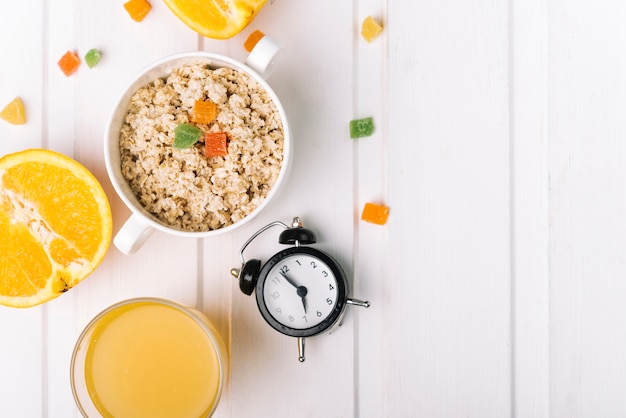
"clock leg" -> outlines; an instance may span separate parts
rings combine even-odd
[[[346,303],[350,305],[353,305],[361,307],[369,308],[371,306],[370,305],[369,301],[364,301],[350,298],[346,300]]]
[[[305,338],[303,337],[298,337],[298,358],[300,362],[304,362],[305,360]]]

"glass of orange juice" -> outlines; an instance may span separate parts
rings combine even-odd
[[[210,417],[217,407],[227,372],[227,354],[223,341],[207,317],[198,311],[167,300],[155,298],[138,298],[124,301],[111,306],[96,316],[82,332],[76,344],[71,361],[71,381],[74,397],[81,413],[86,417],[151,417]]]

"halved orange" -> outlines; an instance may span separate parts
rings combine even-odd
[[[83,165],[64,155],[44,149],[31,149],[3,156],[0,160],[0,304],[15,307],[30,307],[52,299],[67,291],[89,275],[103,259],[109,247],[112,233],[112,218],[109,202],[98,180]]]
[[[188,26],[195,31],[204,36],[217,39],[226,39],[234,36],[246,27],[254,18],[267,1],[265,0],[164,0],[173,13]]]

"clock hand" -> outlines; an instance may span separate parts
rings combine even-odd
[[[301,298],[305,314],[307,313],[307,307],[306,300],[305,298],[308,292],[308,289],[304,286],[299,286],[297,289],[297,293]]]
[[[293,286],[293,287],[298,288],[298,285],[283,272],[281,270],[279,273],[284,277],[287,282]]]
[[[308,289],[304,286],[298,286],[287,274],[282,271],[279,271],[280,275],[284,277],[286,281],[297,289],[297,293],[299,297],[301,297],[302,302],[305,314],[307,313],[307,307],[305,297],[308,292]]]

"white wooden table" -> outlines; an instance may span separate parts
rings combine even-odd
[[[65,153],[86,165],[103,184],[113,207],[115,233],[129,213],[111,188],[103,162],[103,131],[111,106],[128,80],[145,65],[171,53],[201,49],[245,60],[244,39],[255,29],[274,35],[287,51],[269,81],[287,110],[295,140],[294,168],[280,199],[244,230],[214,239],[188,240],[155,233],[137,255],[125,256],[112,246],[100,267],[80,285],[52,302],[25,310],[0,307],[0,417],[77,417],[69,382],[69,361],[76,337],[89,320],[106,306],[131,297],[156,295],[199,307],[216,322],[230,350],[231,372],[216,417],[625,417],[626,413],[626,28],[626,1],[518,0],[413,2],[396,0],[270,0],[254,22],[237,37],[222,41],[201,38],[186,27],[159,0],[142,23],[133,22],[122,7],[123,1],[27,0],[2,3],[0,13],[0,107],[19,95],[27,105],[28,123],[22,127],[0,123],[0,154],[38,146]],[[274,220],[288,221],[297,214],[318,234],[318,247],[335,255],[354,279],[353,296],[372,301],[371,309],[350,309],[339,331],[307,340],[307,362],[299,364],[295,340],[272,331],[260,317],[253,299],[242,295],[228,271],[238,265],[239,246],[260,227]],[[102,50],[103,60],[92,70],[85,65],[67,79],[55,64],[67,49],[83,54],[92,47]],[[369,200],[392,208],[388,224],[380,227],[359,221],[361,207]],[[375,135],[355,141],[347,136],[349,119],[374,116]],[[369,14],[383,22],[384,33],[370,45],[359,36],[360,23]],[[258,246],[256,256],[266,258],[276,250],[271,244]]]

